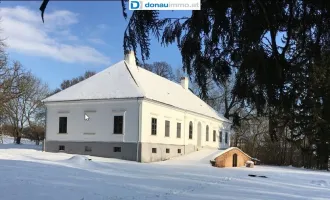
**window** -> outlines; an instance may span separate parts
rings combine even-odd
[[[170,153],[170,149],[167,148],[166,151],[166,153]]]
[[[214,129],[213,134],[213,142],[216,142],[216,131]]]
[[[114,116],[114,134],[123,134],[123,116]]]
[[[114,147],[113,151],[116,152],[121,152],[121,147]]]
[[[166,120],[165,123],[165,137],[170,137],[170,121]]]
[[[85,152],[91,152],[92,150],[92,148],[88,146],[85,146]]]
[[[225,135],[225,143],[228,144],[228,132],[226,132]]]
[[[181,138],[181,123],[177,123],[177,138]]]
[[[157,149],[156,148],[152,148],[152,153],[157,153]]]
[[[156,135],[157,133],[157,119],[156,118],[152,118],[151,125],[151,133],[152,135]]]
[[[189,127],[189,139],[192,139],[193,137],[193,124],[190,120]]]
[[[59,151],[65,151],[65,146],[64,145],[60,145],[59,147]]]
[[[206,141],[209,141],[209,126],[207,124],[206,129]]]
[[[220,137],[219,135],[220,139],[221,144],[222,142],[222,138],[223,140],[222,135],[222,131],[220,131]]]
[[[178,153],[181,154],[181,149],[178,149]]]
[[[67,133],[67,117],[59,117],[59,133]]]

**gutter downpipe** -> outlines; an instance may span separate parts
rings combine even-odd
[[[47,127],[48,119],[47,121],[48,115],[48,110],[47,106],[44,102],[42,103],[46,106],[46,110],[45,123],[45,134],[43,142],[42,151],[45,152],[46,150],[46,145],[47,131]]]
[[[138,115],[139,115],[138,120],[138,134],[137,149],[137,160],[135,161],[139,162],[139,158],[141,163],[142,161],[139,155],[141,155],[140,148],[141,150],[140,146],[141,148],[140,144],[141,138],[141,127],[142,127],[140,123],[141,123],[142,113],[142,101],[138,99],[140,98],[138,96],[137,101],[137,102],[139,106]]]
[[[184,134],[183,133],[184,141],[184,156],[186,153],[186,111],[184,111],[184,115],[183,128],[183,132]]]

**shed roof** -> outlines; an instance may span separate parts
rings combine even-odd
[[[240,149],[236,147],[231,147],[229,148],[224,150],[220,150],[214,154],[213,153],[211,160],[209,161],[215,161],[216,158],[232,150],[238,150],[251,159],[252,158]]]

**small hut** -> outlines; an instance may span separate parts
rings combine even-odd
[[[245,166],[246,162],[251,160],[251,157],[245,153],[240,149],[236,147],[232,147],[225,150],[221,151],[213,157],[210,161],[213,166],[222,168],[225,167],[238,167]]]

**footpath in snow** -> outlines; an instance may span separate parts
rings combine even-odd
[[[1,169],[0,174],[1,200],[57,200],[61,199],[76,200],[190,200],[212,200],[234,200],[238,199],[251,200],[330,200],[330,173],[325,172],[284,167],[269,167],[257,166],[253,168],[216,168],[209,165],[209,161],[216,152],[212,150],[204,150],[162,162],[145,164],[120,160],[59,153],[49,153],[29,148],[24,150],[24,144],[17,148],[13,145],[6,145],[0,144],[0,163]],[[248,177],[250,173],[267,176],[269,178]]]

